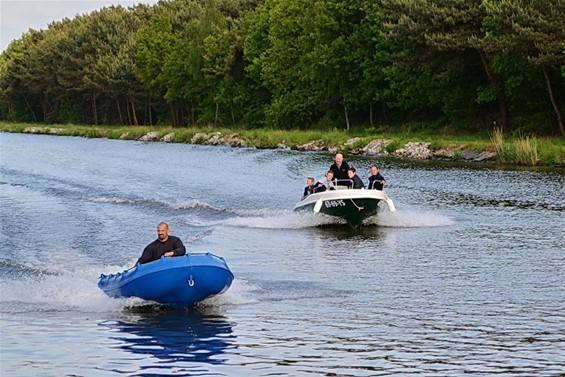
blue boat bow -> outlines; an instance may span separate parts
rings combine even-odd
[[[162,256],[159,260],[144,264],[137,264],[135,268],[114,274],[107,275],[103,274],[99,277],[98,287],[106,293],[109,297],[118,298],[136,297],[174,307],[188,307],[204,300],[209,297],[223,293],[230,287],[234,277],[223,258],[210,253],[200,254],[187,253],[185,256],[167,258]]]

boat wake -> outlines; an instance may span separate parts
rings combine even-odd
[[[265,229],[301,229],[321,227],[336,225],[345,226],[346,222],[340,218],[307,212],[296,212],[288,210],[264,210],[261,216],[238,216],[215,222],[215,225],[222,225],[234,227],[241,227]],[[456,223],[454,220],[444,215],[435,213],[409,209],[405,210],[400,209],[395,212],[384,211],[366,220],[362,225],[366,227],[408,228],[437,227],[450,226]]]
[[[95,201],[121,205],[136,205],[164,207],[187,212],[184,217],[188,224],[198,227],[209,227],[222,226],[265,229],[302,229],[335,225],[346,225],[345,221],[340,218],[306,212],[295,212],[289,209],[260,208],[256,209],[222,208],[200,200],[192,200],[176,202],[170,202],[162,200],[148,199],[130,199],[115,197],[94,198]],[[394,213],[387,210],[381,212],[377,215],[365,220],[363,226],[377,226],[391,228],[409,228],[450,226],[456,223],[450,218],[440,214],[407,208],[398,210]]]
[[[455,225],[455,221],[448,217],[443,215],[429,212],[410,210],[398,210],[393,213],[388,211],[380,213],[379,215],[369,219],[366,223],[366,225],[374,225],[391,228],[411,228],[434,227],[441,227]]]
[[[138,298],[116,299],[108,297],[97,285],[99,273],[103,272],[124,270],[131,266],[106,266],[101,270],[99,266],[81,266],[82,274],[72,271],[56,274],[41,273],[32,275],[21,273],[17,276],[12,276],[2,282],[2,293],[0,297],[0,313],[12,314],[34,312],[66,312],[71,311],[93,313],[122,312],[156,310],[164,310],[162,306]],[[236,276],[229,290],[221,295],[207,299],[197,305],[196,309],[203,308],[208,311],[224,307],[231,306],[243,305],[255,302],[254,292],[258,288]]]
[[[234,227],[256,228],[265,229],[300,229],[320,226],[324,225],[335,224],[337,220],[327,216],[321,216],[311,213],[297,213],[290,211],[283,211],[271,210],[263,216],[235,217],[227,219],[220,223],[224,225]]]
[[[0,312],[5,313],[52,312],[79,311],[84,312],[107,312],[119,310],[122,305],[116,300],[109,299],[97,286],[96,282],[86,278],[64,275],[50,275],[38,277],[30,276],[22,277],[16,280],[8,280],[3,282],[3,292],[0,301]]]
[[[115,196],[113,197],[100,197],[90,198],[91,202],[121,205],[133,205],[165,208],[179,210],[191,210],[195,209],[208,210],[218,212],[225,212],[226,210],[203,201],[195,199],[175,202],[156,199],[125,198],[124,198]]]

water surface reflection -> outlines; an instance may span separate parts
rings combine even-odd
[[[227,361],[227,357],[220,356],[230,347],[235,347],[236,337],[233,333],[232,326],[223,316],[216,314],[209,314],[193,311],[167,311],[163,312],[148,311],[141,313],[129,313],[126,318],[105,321],[100,324],[107,331],[118,332],[109,338],[117,342],[120,349],[132,354],[148,355],[156,358],[158,362],[174,361],[177,366],[179,362],[222,364]],[[155,367],[154,362],[151,367]]]

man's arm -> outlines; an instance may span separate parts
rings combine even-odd
[[[379,173],[378,176],[381,182],[381,186],[383,186],[385,185],[386,181],[384,177]],[[380,187],[382,188],[384,187]]]
[[[176,256],[181,256],[186,254],[186,249],[181,239],[177,237],[176,236],[173,240],[173,255]]]

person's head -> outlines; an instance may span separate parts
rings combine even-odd
[[[159,241],[163,242],[167,241],[169,234],[169,228],[167,223],[163,222],[162,222],[158,224],[157,231]]]
[[[333,180],[334,176],[334,172],[331,170],[329,170],[326,174],[326,176],[327,180],[331,180],[329,181]]]
[[[356,174],[356,169],[352,167],[350,167],[347,172],[349,177],[349,178],[353,178]]]
[[[370,169],[371,175],[377,175],[379,172],[379,168],[376,164],[372,165]]]
[[[343,155],[341,153],[337,153],[339,154],[336,154],[335,158],[335,162],[337,166],[341,166],[341,165],[343,162]]]
[[[314,178],[312,177],[308,177],[307,180],[307,185],[309,186],[313,186],[314,184]]]

